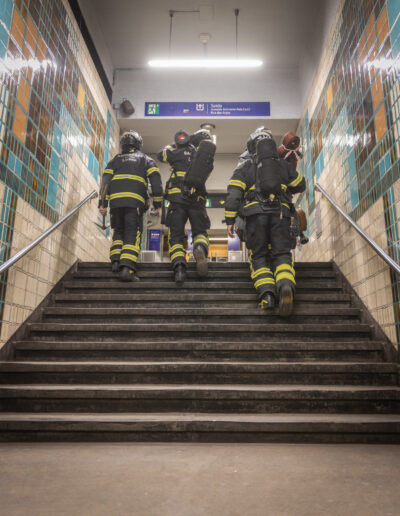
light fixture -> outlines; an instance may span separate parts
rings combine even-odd
[[[173,20],[175,13],[197,13],[200,11],[181,11],[169,10],[170,21],[169,42],[169,59],[155,59],[148,61],[148,66],[152,68],[164,68],[193,69],[198,68],[202,69],[206,68],[219,69],[233,69],[256,68],[261,67],[263,63],[260,59],[244,59],[238,57],[238,23],[239,9],[235,9],[236,31],[236,58],[227,58],[209,59],[207,55],[208,51],[208,46],[211,36],[209,33],[201,33],[199,37],[203,47],[203,51],[206,56],[202,59],[171,59],[172,41],[172,36]]]
[[[253,59],[157,59],[148,61],[149,67],[156,68],[226,68],[256,68],[262,66],[263,62],[261,60]]]

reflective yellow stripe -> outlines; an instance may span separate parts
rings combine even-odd
[[[292,272],[293,275],[294,273],[294,271],[293,267],[289,264],[281,264],[277,266],[275,270],[275,274],[281,271],[288,271]]]
[[[283,279],[287,279],[291,281],[292,283],[296,284],[293,274],[289,272],[280,272],[275,276],[276,282],[280,281]]]
[[[284,203],[282,203],[282,206],[284,206],[288,208],[290,211],[290,208],[288,204]]]
[[[161,202],[163,200],[163,196],[156,196],[158,197],[153,197],[153,201],[157,202]]]
[[[240,188],[244,190],[246,189],[246,184],[243,182],[239,180],[230,180],[228,184],[228,186],[235,186]]]
[[[141,182],[145,185],[147,186],[147,181],[142,177],[134,175],[128,174],[117,174],[116,176],[115,174],[112,180],[119,180],[128,179],[135,180]]]
[[[168,190],[168,194],[170,194],[181,193],[181,189],[177,188],[173,188]]]
[[[116,250],[111,250],[110,252],[110,256],[117,255],[115,254],[119,254],[121,253],[121,249],[114,249]]]
[[[267,284],[275,284],[275,280],[271,278],[269,279],[261,279],[257,280],[254,284],[255,289],[256,288],[262,285]]]
[[[297,176],[291,183],[290,182],[288,186],[292,186],[294,187],[296,186],[302,181],[303,177],[299,172]]]
[[[123,245],[123,241],[121,240],[116,240],[112,242],[112,246],[119,245]]]
[[[207,244],[208,246],[209,242],[208,238],[202,235],[200,235],[195,237],[194,238],[193,240],[194,244],[195,244],[199,242],[203,242]]]
[[[151,167],[147,170],[146,174],[147,172],[147,176],[149,176],[154,172],[159,172],[159,169],[156,167]]]
[[[281,189],[284,191],[288,190],[287,189],[287,185],[283,184],[281,184]]]
[[[135,255],[133,255],[125,253],[120,255],[120,260],[122,260],[126,259],[134,262],[137,262],[137,256]]]
[[[113,169],[105,169],[104,172],[104,174],[113,174],[114,170],[113,172]]]
[[[174,253],[170,256],[170,260],[173,261],[175,258],[180,257],[186,257],[186,256],[185,252],[179,251],[178,251]]]
[[[138,194],[130,192],[121,192],[119,193],[118,193],[110,195],[110,200],[122,198],[134,198],[141,201],[144,205],[145,203],[145,199],[141,196]]]
[[[136,246],[129,244],[125,244],[122,249],[122,251],[131,250],[136,251],[134,252],[139,252],[139,250],[140,250],[138,246]]]
[[[258,269],[254,272],[251,274],[251,278],[253,279],[262,274],[272,274],[272,272],[270,268],[262,268]]]
[[[254,202],[249,203],[245,205],[245,208],[253,205],[259,204],[259,203],[258,201],[254,201]]]
[[[255,185],[254,185],[250,187],[249,190],[255,190]]]
[[[169,251],[169,252],[173,252],[174,250],[179,248],[180,249],[184,250],[184,246],[181,244],[176,244],[170,248]]]
[[[236,217],[238,212],[236,211],[229,211],[225,210],[225,217],[232,218],[232,217]]]
[[[185,177],[186,173],[186,171],[176,171],[175,173],[177,177]]]

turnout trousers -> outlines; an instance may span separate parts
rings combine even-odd
[[[166,224],[168,228],[168,241],[170,258],[173,270],[179,264],[186,265],[186,254],[184,246],[185,232],[185,224],[189,218],[192,230],[193,247],[201,246],[204,248],[206,256],[208,255],[209,241],[207,231],[210,227],[210,220],[204,207],[194,207],[190,205],[185,205],[171,202],[166,217]]]
[[[294,292],[295,289],[295,271],[294,271],[291,251],[292,241],[292,237],[290,233],[290,218],[284,217],[280,219],[280,212],[268,212],[253,215],[246,218],[246,244],[249,251],[249,260],[252,280],[260,298],[267,293],[275,295],[277,290],[279,291],[284,283],[289,283]]]
[[[113,239],[110,251],[110,258],[111,262],[119,262],[121,267],[125,266],[135,271],[140,249],[143,221],[143,217],[138,208],[123,207],[111,209],[111,226],[113,229]]]

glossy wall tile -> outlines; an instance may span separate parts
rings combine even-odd
[[[397,192],[400,176],[400,1],[394,0],[343,0],[326,47],[299,128],[304,145],[305,157],[299,165],[308,182],[308,189],[302,200],[302,206],[309,213],[311,245],[296,253],[299,260],[319,256],[334,258],[345,271],[348,278],[394,342],[400,342],[399,280],[388,271],[386,264],[374,260],[374,255],[351,229],[339,219],[313,189],[314,182],[320,182],[353,219],[373,238],[381,240],[381,244],[396,261],[400,261],[398,205],[400,198]],[[322,213],[322,235],[317,237],[315,213]],[[373,261],[375,268],[370,266]]]
[[[114,152],[119,130],[110,105],[68,5],[61,0],[0,0],[0,182],[1,186],[0,233],[1,257],[3,261],[29,239],[26,231],[45,229],[93,189],[97,187],[100,171]],[[76,258],[101,259],[106,257],[107,242],[105,236],[93,224],[97,217],[93,204],[88,214],[86,233],[79,223],[70,239],[86,238],[86,244],[65,242],[59,239],[58,246],[59,256],[50,251],[49,274],[43,279],[38,272],[31,275],[46,285],[35,285],[44,294]],[[12,291],[18,288],[13,282],[15,274],[24,274],[22,261],[15,271],[0,280],[0,300],[2,322],[15,328],[15,322],[4,317],[8,296],[25,312],[33,308],[32,302],[27,306],[23,288],[19,293],[19,298],[15,300]],[[17,230],[15,226],[20,217],[22,221]],[[41,248],[51,247],[51,240]],[[6,338],[3,327],[1,341]],[[62,249],[64,245],[69,245],[68,249]],[[32,283],[30,290],[36,289]],[[40,268],[40,255],[37,259]]]

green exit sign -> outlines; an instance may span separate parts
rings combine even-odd
[[[148,104],[147,105],[147,115],[158,115],[160,111],[160,104],[156,103],[150,103]]]

